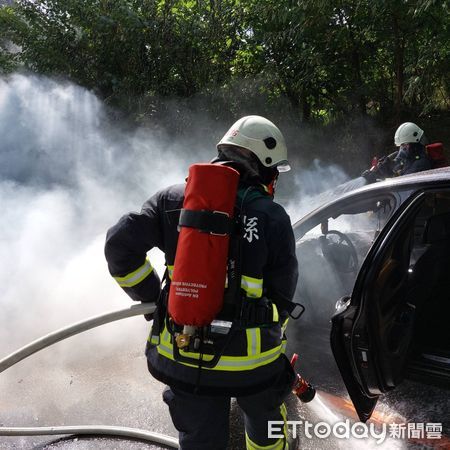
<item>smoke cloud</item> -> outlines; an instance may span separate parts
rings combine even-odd
[[[138,209],[152,193],[166,185],[184,181],[190,162],[209,160],[208,152],[195,147],[190,151],[171,141],[160,131],[147,129],[119,130],[108,119],[102,104],[91,92],[71,84],[33,76],[15,75],[6,80],[0,79],[0,232],[0,282],[2,287],[0,325],[0,357],[4,356],[44,334],[88,317],[127,306],[132,303],[109,276],[103,250],[106,230],[126,212]],[[32,356],[1,374],[0,423],[11,426],[74,423],[108,423],[148,428],[148,411],[134,406],[142,403],[141,398],[158,400],[161,420],[151,429],[174,434],[159,396],[162,386],[155,382],[149,393],[150,381],[143,358],[143,349],[149,324],[139,317],[108,325],[69,339]],[[9,448],[12,444],[29,449],[29,439],[0,438],[0,448]],[[162,274],[163,260],[161,253],[152,252],[151,259],[157,270]],[[121,409],[126,419],[117,414],[117,401],[121,401]]]
[[[292,222],[295,222],[303,217],[305,214],[310,212],[333,197],[337,186],[344,184],[350,180],[349,176],[345,173],[343,169],[336,165],[322,163],[319,159],[315,159],[310,166],[305,168],[300,166],[295,168],[291,173],[285,174],[290,178],[282,187],[280,194],[282,197],[282,201],[291,218]]]
[[[127,305],[127,299],[109,276],[103,256],[104,233],[124,212],[137,209],[150,194],[168,184],[183,181],[189,163],[202,158],[202,154],[183,155],[183,162],[178,159],[176,146],[170,147],[148,130],[138,130],[127,133],[118,132],[108,122],[100,101],[91,93],[79,87],[42,78],[16,75],[8,80],[0,80],[0,200],[2,207],[0,234],[0,280],[3,290],[1,301],[3,313],[0,320],[0,352],[5,353],[33,338],[79,319],[111,309]]]

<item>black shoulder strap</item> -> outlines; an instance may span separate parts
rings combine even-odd
[[[280,310],[286,311],[292,319],[297,319],[303,314],[305,310],[304,306],[300,304],[278,296],[275,298],[271,296],[270,299],[277,307]]]
[[[230,235],[227,268],[227,286],[224,295],[223,307],[220,316],[232,318],[237,318],[240,309],[242,297],[241,294],[241,264],[242,256],[241,258],[242,223],[242,218],[240,212],[235,208],[234,226]]]

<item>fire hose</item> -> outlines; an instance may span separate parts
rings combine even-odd
[[[58,342],[80,333],[102,325],[126,318],[144,314],[152,314],[155,309],[155,304],[139,304],[123,309],[114,311],[87,319],[56,331],[46,335],[32,342],[0,360],[0,373],[33,354]],[[23,436],[46,435],[100,435],[136,439],[165,445],[171,448],[179,448],[178,439],[160,434],[132,428],[111,426],[95,425],[86,425],[88,426],[34,427],[0,427],[0,436]]]
[[[39,351],[67,338],[102,325],[126,318],[144,314],[152,314],[156,308],[154,304],[138,304],[127,308],[92,317],[46,335],[32,342],[0,360],[0,373],[19,362]],[[172,448],[179,448],[178,439],[160,434],[132,428],[100,425],[87,425],[89,426],[15,427],[0,427],[0,436],[22,436],[45,435],[99,435],[130,438],[162,444]],[[307,403],[315,397],[315,389],[298,374],[292,391],[302,402]],[[291,363],[294,368],[298,356],[294,354]]]

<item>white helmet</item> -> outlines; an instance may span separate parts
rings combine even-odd
[[[394,141],[396,146],[400,146],[401,144],[412,143],[416,143],[420,142],[423,135],[424,131],[415,124],[410,122],[402,123],[398,128],[395,133]]]
[[[287,149],[284,138],[280,130],[270,121],[260,116],[253,115],[243,117],[233,124],[217,145],[219,151],[221,146],[230,145],[238,146],[246,149],[254,153],[262,164],[266,167],[276,167],[281,172],[285,172],[291,169],[287,160]]]

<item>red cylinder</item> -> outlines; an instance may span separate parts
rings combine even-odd
[[[168,313],[178,325],[206,326],[210,323],[222,308],[227,266],[229,243],[229,235],[217,235],[201,231],[196,228],[182,226],[180,230],[169,295],[168,306]],[[215,164],[195,164],[190,166],[183,207],[184,209],[201,211],[205,210],[226,213],[232,219],[234,210],[239,179],[239,173],[234,169],[226,166]]]
[[[427,152],[432,161],[432,168],[437,168],[446,167],[449,165],[444,150],[443,144],[440,142],[435,142],[437,143],[428,144],[426,147]]]

